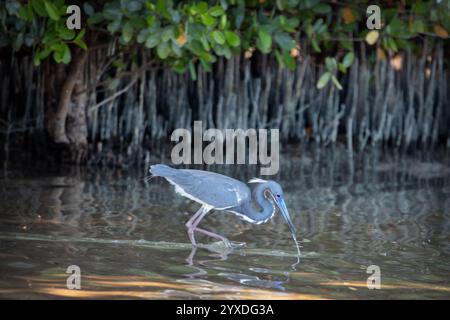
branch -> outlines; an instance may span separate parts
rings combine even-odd
[[[155,65],[154,61],[148,63],[133,71],[127,71],[119,72],[114,78],[105,80],[103,81],[96,82],[96,83],[88,87],[87,88],[75,93],[73,96],[75,97],[77,96],[96,89],[97,87],[102,86],[109,83],[110,82],[117,79],[120,79],[127,76],[132,76],[145,70],[151,70],[151,69],[155,70],[158,68],[153,68],[154,64]]]
[[[127,86],[113,94],[112,96],[89,108],[88,112],[91,112],[95,110],[109,102],[113,100],[130,89],[134,84],[137,81],[138,77],[136,76],[134,77],[133,77],[131,81]]]

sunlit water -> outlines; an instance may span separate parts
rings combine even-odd
[[[345,155],[312,156],[284,158],[278,180],[284,188],[286,201],[298,233],[303,256],[300,263],[293,268],[296,258],[296,250],[287,226],[279,215],[264,225],[252,225],[231,214],[217,211],[210,213],[201,223],[202,227],[224,235],[234,243],[235,249],[229,250],[209,237],[196,236],[201,245],[193,253],[184,224],[200,206],[175,194],[171,185],[160,178],[143,182],[147,170],[139,172],[107,169],[44,169],[28,164],[11,164],[0,174],[0,298],[51,298],[238,299],[355,299],[450,298],[450,165],[445,160],[408,158],[397,158],[369,161],[355,160],[354,166],[349,166]],[[207,168],[246,180],[258,174],[257,168],[242,166],[231,167],[221,166]],[[66,287],[67,267],[75,264],[81,268],[81,290],[71,290]],[[381,290],[368,290],[366,268],[375,264],[381,269]],[[190,255],[193,263],[186,261]]]

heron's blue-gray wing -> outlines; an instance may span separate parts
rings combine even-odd
[[[175,185],[177,192],[193,200],[213,207],[219,209],[224,209],[237,206],[250,197],[250,191],[247,185],[238,180],[226,176],[211,172],[199,170],[183,169],[177,169],[169,168],[172,170],[165,170],[163,174],[157,174],[166,178],[171,184]]]

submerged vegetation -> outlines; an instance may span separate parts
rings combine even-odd
[[[238,0],[202,1],[154,1],[144,0],[122,1],[7,0],[0,5],[0,140],[3,154],[8,154],[12,141],[42,155],[54,157],[51,150],[67,150],[73,162],[129,164],[146,160],[161,144],[155,143],[168,137],[174,128],[190,128],[194,120],[201,120],[208,128],[280,128],[282,139],[326,146],[342,141],[350,152],[363,150],[368,146],[387,145],[404,150],[412,148],[430,149],[440,145],[450,146],[448,47],[450,24],[450,3],[446,1],[387,1],[381,4],[381,30],[369,30],[366,25],[368,1],[349,2],[309,0],[248,1]],[[66,27],[67,7],[74,4],[81,8],[81,30],[70,30]]]

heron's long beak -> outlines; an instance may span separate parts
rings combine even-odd
[[[287,208],[284,199],[281,197],[276,200],[277,204],[283,217],[287,223],[292,234],[295,235],[296,233],[296,229],[291,219]]]

